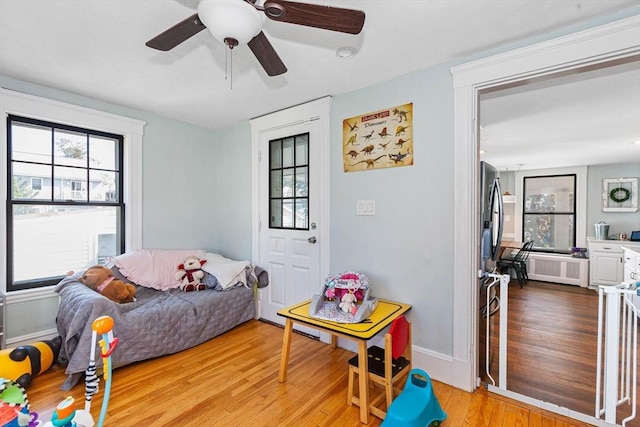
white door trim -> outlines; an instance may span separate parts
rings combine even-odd
[[[479,206],[478,183],[478,142],[476,138],[476,117],[479,91],[487,88],[585,66],[598,64],[640,54],[638,32],[640,17],[634,16],[609,24],[451,68],[454,90],[454,186],[457,194],[454,205],[454,257],[453,358],[451,381],[454,386],[469,391],[475,389],[478,375],[477,348],[478,337],[477,312],[478,287],[477,282],[479,243],[477,211]]]
[[[330,131],[331,97],[326,97],[256,118],[250,120],[252,137],[251,157],[252,173],[252,262],[261,266],[259,237],[260,217],[259,183],[260,175],[259,164],[261,135],[267,132],[302,123],[309,120],[320,120],[320,157],[316,163],[320,168],[319,174],[320,184],[320,203],[319,220],[321,224],[318,240],[320,247],[320,276],[325,277],[329,275],[330,234],[330,196],[329,192],[330,184],[329,176],[330,166],[329,160],[330,146]],[[257,319],[261,314],[261,308],[258,302]],[[322,284],[318,283],[319,292]]]

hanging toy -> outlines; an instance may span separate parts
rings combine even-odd
[[[97,427],[103,427],[111,391],[112,375],[111,355],[118,343],[118,339],[113,337],[114,320],[109,316],[101,316],[93,321],[92,326],[93,331],[89,364],[85,372],[85,405],[83,410],[74,410],[75,403],[73,398],[69,397],[59,404],[51,421],[45,424],[45,427],[93,427],[95,424],[90,412],[92,397],[99,392],[99,378],[96,374],[95,352],[96,344],[100,345],[103,364],[103,374],[105,381],[105,390]],[[97,342],[98,333],[103,337]]]

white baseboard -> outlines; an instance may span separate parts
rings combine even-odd
[[[57,329],[48,329],[50,330],[39,331],[35,333],[23,335],[11,338],[7,338],[6,342],[7,348],[11,348],[16,347],[22,345],[27,345],[39,341],[46,340],[54,338],[59,335]]]
[[[460,388],[457,383],[455,372],[455,364],[452,357],[414,345],[412,350],[413,354],[413,358],[412,363],[413,367],[422,369],[429,374],[431,378],[440,382]],[[338,338],[338,346],[347,350],[357,353],[357,343],[353,340]],[[384,346],[384,340],[378,337],[369,341],[370,345]],[[329,335],[321,333],[320,340],[324,342],[329,342]]]

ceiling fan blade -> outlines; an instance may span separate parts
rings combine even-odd
[[[358,34],[362,30],[365,19],[364,11],[326,6],[306,3],[293,2],[281,0],[265,1],[264,8],[265,15],[272,20],[346,33],[353,34]]]
[[[168,51],[206,28],[199,18],[197,13],[191,16],[173,26],[150,40],[146,42],[146,46],[163,51]]]
[[[267,38],[265,34],[261,31],[253,39],[248,42],[248,46],[254,54],[269,76],[276,76],[284,73],[288,70]]]

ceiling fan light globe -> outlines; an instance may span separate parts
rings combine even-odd
[[[216,39],[224,43],[224,39],[234,39],[241,44],[246,44],[258,34],[262,29],[264,21],[264,16],[251,5],[243,0],[201,0],[198,5],[198,16],[202,22]]]

